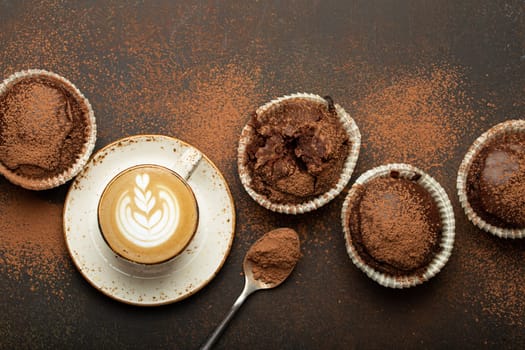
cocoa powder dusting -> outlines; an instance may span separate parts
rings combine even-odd
[[[466,241],[465,253],[460,255],[456,258],[461,269],[458,273],[461,279],[457,284],[460,291],[455,295],[450,296],[450,300],[456,301],[462,297],[467,299],[467,305],[478,305],[482,312],[476,316],[476,323],[486,315],[506,324],[521,328],[525,327],[525,321],[523,317],[525,309],[525,287],[523,271],[521,267],[525,258],[525,245],[515,240],[503,240],[486,234],[471,241]],[[476,236],[480,232],[473,232]],[[513,266],[513,269],[506,266]]]
[[[197,146],[215,162],[221,167],[231,166],[232,162],[236,157],[236,151],[240,132],[249,115],[250,111],[256,108],[255,102],[260,100],[260,92],[257,85],[261,77],[260,69],[255,66],[247,66],[241,67],[231,62],[223,67],[210,66],[200,67],[192,72],[195,76],[195,80],[183,94],[174,99],[174,103],[170,105],[170,113],[173,117],[168,118],[168,127],[178,136]]]
[[[62,205],[45,200],[39,193],[16,188],[12,188],[11,184],[4,182],[0,185],[0,192],[4,195],[0,196],[0,216],[5,219],[0,220],[0,260],[2,260],[0,271],[5,272],[13,279],[19,281],[23,279],[28,279],[31,291],[35,291],[41,288],[47,290],[53,296],[63,298],[66,292],[63,281],[67,279],[69,263],[69,258],[63,237],[62,224]]]
[[[252,263],[252,270],[254,279],[269,284],[279,284],[288,276],[295,266],[300,257],[300,246],[298,234],[292,229],[288,228],[278,228],[267,233],[254,243],[247,253],[246,260]]]
[[[445,65],[399,72],[389,80],[379,80],[372,84],[368,94],[357,103],[355,116],[363,136],[363,152],[371,157],[374,163],[381,164],[392,162],[405,162],[419,167],[425,170],[439,172],[454,153],[464,133],[473,125],[475,117],[471,104],[471,98],[465,93],[462,75],[459,69]]]

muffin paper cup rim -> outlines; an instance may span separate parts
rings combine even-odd
[[[242,130],[239,142],[238,151],[238,171],[241,182],[246,191],[252,199],[265,208],[275,212],[287,214],[300,214],[309,212],[319,208],[328,203],[340,194],[349,181],[358,160],[361,142],[361,136],[356,123],[346,111],[339,104],[334,104],[338,116],[348,136],[351,143],[351,147],[339,179],[336,185],[328,191],[306,202],[298,204],[291,204],[275,203],[271,201],[251,188],[251,178],[250,173],[246,166],[246,148],[249,143],[254,131],[252,127],[247,123]],[[309,93],[295,93],[277,98],[257,108],[256,113],[258,114],[266,112],[270,108],[277,106],[284,101],[297,98],[308,100],[321,103],[326,103],[325,99],[318,95]]]
[[[475,212],[468,200],[466,189],[468,173],[475,157],[487,142],[506,133],[510,134],[515,133],[525,132],[525,120],[507,120],[491,127],[476,139],[469,148],[462,161],[459,168],[456,182],[457,192],[460,204],[469,220],[477,227],[485,231],[501,238],[508,238],[512,239],[519,238],[525,238],[525,228],[521,229],[513,229],[498,227],[488,223]]]
[[[354,264],[362,271],[373,280],[385,287],[401,289],[415,286],[423,283],[436,275],[444,267],[451,255],[453,248],[455,237],[455,222],[453,208],[449,198],[446,192],[440,184],[432,177],[418,168],[404,163],[392,163],[373,168],[365,172],[357,179],[344,200],[341,213],[341,219],[347,253]],[[356,193],[357,187],[375,178],[387,176],[392,171],[399,171],[401,178],[410,178],[416,173],[422,175],[417,183],[427,190],[434,200],[439,209],[442,225],[442,231],[440,244],[441,250],[432,260],[428,265],[423,274],[410,275],[404,276],[395,276],[382,273],[366,264],[358,254],[352,243],[350,230],[347,224],[349,217],[349,207]]]
[[[0,173],[11,182],[24,188],[31,190],[45,190],[60,186],[73,178],[80,172],[87,162],[95,146],[96,138],[96,122],[93,109],[89,101],[75,85],[67,79],[55,73],[41,69],[28,69],[14,73],[4,80],[0,85],[0,95],[4,94],[11,85],[23,79],[34,76],[47,76],[56,79],[74,91],[88,110],[87,117],[89,132],[83,146],[81,154],[71,166],[58,175],[49,178],[35,179],[19,175],[12,171],[0,161]]]

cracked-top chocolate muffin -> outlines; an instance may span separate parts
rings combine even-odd
[[[255,130],[251,142],[246,146],[247,162],[247,168],[251,176],[251,186],[257,192],[263,195],[272,202],[297,204],[306,202],[328,191],[337,184],[348,156],[351,144],[349,137],[339,119],[332,101],[329,99],[324,103],[301,98],[291,98],[262,113],[254,113],[248,124]]]
[[[417,183],[418,175],[412,179],[400,178],[397,172],[392,172],[390,176],[376,178],[358,187],[352,203],[349,208],[350,212],[348,224],[353,244],[359,255],[369,266],[381,272],[391,275],[398,276],[418,274],[425,270],[440,248],[441,232],[442,228],[439,210],[433,198],[422,186]]]
[[[0,162],[2,173],[11,181],[24,187],[32,189],[42,189],[54,187],[66,181],[77,173],[93,149],[95,134],[95,126],[93,114],[89,103],[71,83],[56,74],[44,71],[31,70],[15,74],[2,83],[0,94]]]
[[[474,157],[467,176],[466,185],[466,192],[468,200],[472,208],[483,220],[492,225],[499,227],[511,229],[525,229],[525,133],[508,133],[495,137],[485,144]]]

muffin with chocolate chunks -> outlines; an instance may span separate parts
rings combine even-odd
[[[243,130],[239,144],[238,159],[239,175],[246,190],[259,204],[271,210],[284,213],[295,214],[313,210],[327,203],[340,193],[342,189],[348,182],[358,157],[360,145],[360,134],[354,122],[346,112],[329,97],[322,98],[316,95],[304,94],[296,94],[277,99],[257,109]]]

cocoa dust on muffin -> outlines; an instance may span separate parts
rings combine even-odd
[[[497,227],[512,229],[525,229],[525,133],[506,133],[495,137],[485,144],[474,157],[467,175],[466,184],[466,192],[468,201],[475,212],[488,223]]]
[[[254,113],[248,124],[253,128],[254,133],[250,142],[246,147],[247,160],[246,165],[251,177],[251,188],[274,203],[300,204],[319,196],[328,191],[336,185],[343,170],[351,145],[348,135],[338,118],[333,102],[329,97],[324,103],[302,98],[292,98],[284,101],[262,113]]]
[[[350,232],[353,247],[365,264],[382,273],[394,276],[421,275],[440,250],[441,233],[442,227],[440,213],[436,203],[427,190],[416,182],[421,176],[416,174],[412,179],[401,178],[398,171],[392,171],[388,177],[379,177],[357,187],[355,195],[349,207],[350,211],[347,224]]]
[[[62,183],[69,179],[72,169],[82,156],[87,159],[93,148],[95,127],[91,108],[86,100],[73,85],[61,77],[45,71],[26,71],[19,75],[15,75],[3,83],[0,95],[0,161],[3,166],[4,174],[7,178],[24,187],[35,189],[49,188]],[[54,179],[41,185],[38,181]],[[65,174],[67,178],[59,178]]]

